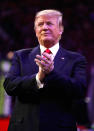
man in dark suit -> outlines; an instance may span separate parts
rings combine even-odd
[[[85,57],[77,53],[71,52],[64,49],[59,45],[59,41],[61,37],[63,30],[62,19],[62,15],[60,11],[54,10],[44,10],[37,13],[35,19],[35,31],[39,42],[38,46],[32,49],[25,49],[17,51],[15,53],[10,71],[7,75],[4,83],[4,87],[6,91],[9,95],[16,96],[16,101],[13,113],[12,114],[9,126],[8,131],[77,131],[76,124],[76,119],[72,111],[72,106],[74,101],[83,98],[85,94],[86,84],[86,74],[85,70],[86,66],[86,62]]]

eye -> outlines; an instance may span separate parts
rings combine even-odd
[[[37,24],[39,25],[37,26],[42,26],[43,24],[43,22],[41,22]]]
[[[49,26],[54,24],[50,23],[52,22],[47,22],[47,26],[48,24]]]

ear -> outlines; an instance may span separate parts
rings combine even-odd
[[[34,25],[34,29],[36,37],[37,37],[36,30],[35,26]]]
[[[64,31],[64,26],[60,26],[60,34],[61,36]]]

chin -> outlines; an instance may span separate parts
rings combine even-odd
[[[47,42],[51,42],[54,41],[50,38],[45,38],[41,41],[45,42],[49,43]]]
[[[54,44],[55,43],[51,40],[47,40],[43,41],[43,46],[46,46],[44,47],[49,48],[53,46]]]

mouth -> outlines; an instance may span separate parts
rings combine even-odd
[[[45,36],[49,36],[51,34],[49,33],[44,33],[41,35]]]

